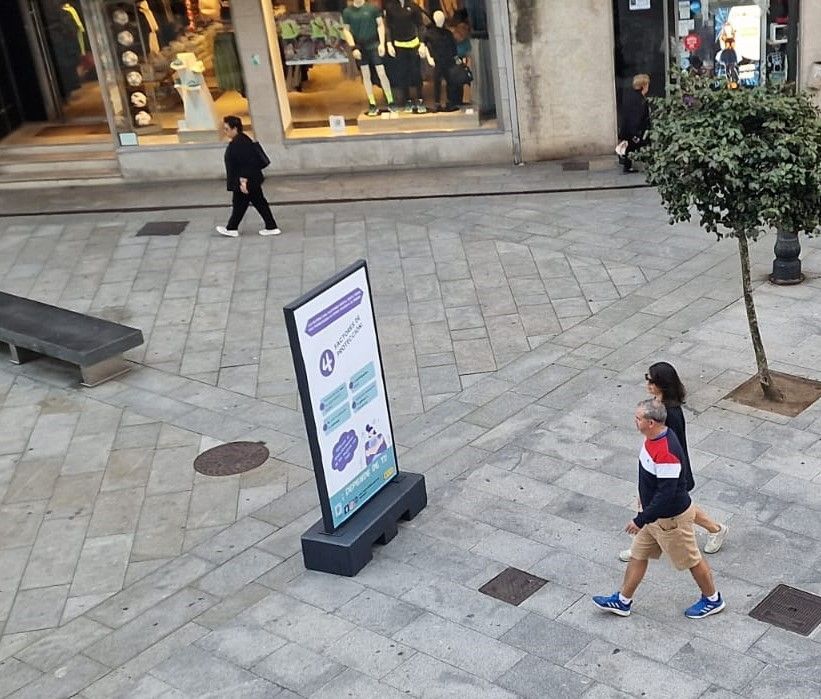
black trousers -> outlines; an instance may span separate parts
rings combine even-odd
[[[232,206],[232,212],[227,227],[230,230],[237,230],[249,206],[253,205],[262,218],[266,229],[271,230],[277,228],[277,225],[268,203],[262,191],[261,186],[250,187],[247,195],[238,190],[233,191]]]
[[[444,79],[446,83],[447,106],[461,105],[463,98],[463,91],[462,86],[450,83],[447,79],[447,70],[436,65],[433,71],[433,95],[435,103],[440,104],[441,90],[441,84]]]

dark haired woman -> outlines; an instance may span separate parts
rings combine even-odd
[[[232,210],[230,218],[226,226],[216,226],[216,231],[223,236],[234,237],[239,236],[238,227],[249,206],[253,205],[262,218],[265,227],[258,232],[261,236],[278,235],[282,232],[278,227],[262,190],[263,181],[262,164],[253,142],[243,131],[243,125],[239,117],[231,115],[223,118],[223,131],[229,142],[225,154],[226,182],[227,190],[232,192]]]
[[[657,362],[650,366],[645,377],[648,392],[665,405],[667,412],[666,426],[676,435],[682,447],[687,462],[682,464],[687,482],[687,491],[693,490],[695,484],[689,460],[686,438],[686,427],[682,406],[686,397],[686,390],[674,367],[666,362]],[[716,553],[721,548],[728,532],[728,527],[715,521],[695,504],[695,524],[706,530],[709,534],[704,549],[705,553]],[[630,558],[630,548],[619,553],[620,560],[627,562]]]

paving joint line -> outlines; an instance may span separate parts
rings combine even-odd
[[[554,187],[531,189],[516,189],[500,191],[474,191],[461,193],[431,194],[419,194],[355,197],[331,197],[317,200],[285,199],[275,202],[276,207],[291,206],[323,206],[337,204],[392,202],[397,201],[406,201],[497,197],[506,196],[564,194],[648,189],[653,187],[646,183],[606,186]],[[230,204],[226,203],[215,203],[134,207],[112,208],[75,209],[19,212],[0,212],[0,219],[45,215],[54,216],[69,215],[133,213],[198,209],[213,209],[230,208]]]

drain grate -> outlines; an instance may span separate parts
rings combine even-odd
[[[188,221],[163,221],[161,222],[149,222],[143,225],[141,229],[136,234],[137,237],[148,236],[173,236],[180,235],[189,223]]]
[[[781,584],[771,591],[748,615],[754,618],[808,637],[821,623],[821,597],[786,585]]]
[[[269,451],[262,442],[230,442],[210,449],[200,454],[194,461],[194,468],[197,472],[210,476],[228,476],[247,472],[263,464],[269,456]]]
[[[567,172],[568,171],[587,171],[590,169],[590,165],[589,161],[585,160],[576,160],[574,161],[566,161],[562,163],[562,170]]]
[[[519,605],[548,582],[546,580],[510,566],[479,588],[479,592],[516,606]]]

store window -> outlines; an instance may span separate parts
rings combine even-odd
[[[488,34],[485,0],[292,0],[275,2],[273,8],[279,61],[275,61],[277,88],[288,100],[281,100],[286,136],[293,138],[475,130],[496,126],[496,108],[493,84],[493,60]]]
[[[675,49],[680,69],[723,78],[733,87],[756,86],[765,82],[782,83],[796,80],[798,4],[797,0],[705,0],[675,2]]]
[[[206,143],[219,141],[223,115],[238,115],[250,127],[249,108],[232,25],[229,0],[106,0],[99,6],[104,44],[102,67],[120,145],[155,145],[173,143]]]

